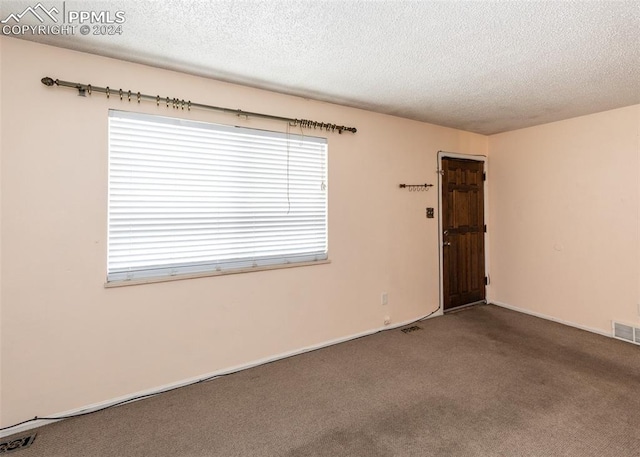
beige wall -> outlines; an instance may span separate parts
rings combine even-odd
[[[3,365],[2,364],[2,334],[3,332],[2,327],[2,270],[1,266],[2,250],[2,192],[2,161],[3,137],[1,128],[2,124],[2,114],[3,110],[2,97],[2,89],[3,61],[2,57],[4,40],[0,39],[0,424],[2,424],[3,397],[2,380]]]
[[[425,206],[437,206],[437,191],[411,193],[397,189],[399,182],[436,182],[436,154],[439,149],[486,155],[487,137],[364,111],[302,99],[2,37],[2,92],[1,244],[1,316],[2,398],[1,425],[68,410],[380,327],[387,312],[396,323],[419,317],[438,307],[438,258],[437,219],[425,219]],[[357,126],[358,134],[329,134],[329,265],[105,289],[107,165],[107,111],[113,108],[284,131],[284,124],[254,119],[243,121],[228,115],[200,111],[180,112],[149,104],[139,105],[98,94],[83,99],[70,89],[44,87],[39,81],[44,76],[189,99],[198,102]],[[380,306],[380,293],[389,292],[389,308]]]
[[[491,231],[491,299],[511,306],[610,334],[612,318],[633,323],[639,323],[637,304],[640,300],[639,186],[640,176],[640,105],[629,107],[496,135],[489,137],[490,163],[489,196],[490,202],[489,215]]]
[[[636,223],[636,239],[638,240],[636,244],[637,252],[636,275],[637,286],[636,311],[638,315],[638,319],[640,322],[640,105],[636,106],[635,124],[636,146],[636,153],[637,173],[636,177],[637,185],[637,199],[636,214],[637,218]]]

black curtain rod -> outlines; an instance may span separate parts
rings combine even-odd
[[[78,90],[78,95],[83,96],[90,95],[94,92],[106,93],[108,99],[112,95],[117,96],[122,100],[126,97],[129,102],[133,100],[139,103],[143,100],[155,102],[158,106],[162,103],[175,109],[186,109],[190,110],[194,108],[208,110],[212,110],[242,116],[248,116],[281,121],[287,122],[292,126],[299,126],[305,128],[319,128],[328,131],[337,131],[341,134],[344,131],[355,133],[357,132],[357,128],[303,119],[297,119],[252,112],[197,103],[181,99],[148,95],[137,92],[110,89],[110,86],[104,87],[94,86],[86,84],[64,81],[47,77],[45,77],[40,80],[46,86],[56,86],[73,88]]]

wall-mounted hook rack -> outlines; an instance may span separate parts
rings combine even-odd
[[[433,187],[433,184],[399,184],[399,188],[407,188],[410,192],[415,191],[425,191],[429,190],[430,187]]]

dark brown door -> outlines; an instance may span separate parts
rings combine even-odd
[[[483,162],[470,160],[442,158],[443,178],[442,182],[443,252],[443,280],[444,310],[480,301],[485,300],[485,263],[484,240],[484,183]]]

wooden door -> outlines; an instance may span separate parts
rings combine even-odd
[[[484,300],[485,296],[484,207],[484,181],[483,162],[463,159],[442,158],[443,177],[442,181],[443,253],[443,279],[444,309],[445,310]]]

